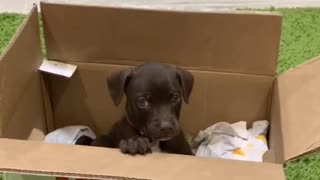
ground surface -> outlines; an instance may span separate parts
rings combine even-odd
[[[281,46],[278,68],[278,72],[282,73],[289,69],[306,61],[315,56],[320,55],[320,9],[280,9],[278,10],[274,10],[282,13],[284,18],[283,23],[283,28]],[[313,154],[315,155],[308,156],[294,162],[288,164],[285,169],[288,180],[320,180],[320,154]],[[23,21],[24,15],[12,14],[0,14],[0,54],[9,42],[16,29],[20,24]]]

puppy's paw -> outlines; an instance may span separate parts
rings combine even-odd
[[[148,138],[140,137],[133,137],[128,139],[122,140],[120,142],[119,147],[122,153],[127,154],[135,155],[138,154],[144,154],[151,153],[151,144]]]

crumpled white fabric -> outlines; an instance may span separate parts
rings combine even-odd
[[[253,161],[258,162],[262,162],[264,153],[268,150],[268,144],[267,146],[266,136],[269,124],[268,121],[263,120],[254,122],[252,128],[248,130],[247,125],[245,121],[241,121],[237,123],[231,124],[225,122],[221,122],[213,125],[204,130],[199,132],[198,136],[194,140],[192,146],[196,156],[212,158],[232,159],[237,160]]]
[[[78,139],[80,137],[85,135],[94,139],[96,138],[96,136],[90,128],[86,126],[66,126],[68,127],[61,128],[51,132],[52,133],[47,134],[44,140],[45,143],[58,144],[75,144],[75,143]]]

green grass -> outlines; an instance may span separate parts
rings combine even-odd
[[[285,169],[287,180],[319,180],[320,178],[320,154],[318,153],[310,155],[309,155],[292,162],[288,163]]]
[[[281,44],[279,61],[278,68],[278,72],[281,73],[312,58],[320,54],[320,9],[307,9],[303,10],[284,9],[280,10],[275,10],[282,13],[283,17],[282,39]]]
[[[320,9],[270,9],[270,11],[274,11],[282,13],[283,17],[283,27],[279,60],[278,65],[278,73],[284,72],[290,68],[294,67],[320,54]],[[320,154],[313,154],[287,164],[285,171],[287,176],[287,180],[318,180],[320,176]],[[23,15],[13,14],[0,14],[0,54],[7,44],[24,17]],[[43,43],[43,36],[42,41]]]
[[[0,15],[0,55],[9,42],[11,38],[14,34],[16,30],[24,19],[25,16],[20,14],[9,14],[5,13]]]

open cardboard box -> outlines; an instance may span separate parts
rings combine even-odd
[[[274,14],[236,13],[154,10],[41,3],[41,8],[48,59],[76,65],[77,69],[71,78],[42,73],[38,69],[42,62],[37,7],[33,8],[4,54],[0,60],[0,156],[0,171],[4,172],[65,177],[75,177],[97,179],[105,178],[166,179],[193,179],[284,180],[283,163],[304,154],[316,151],[320,144],[320,94],[317,89],[320,85],[320,61],[315,60],[276,77],[276,70],[281,30],[281,16]],[[64,145],[45,144],[41,142],[46,134],[54,129],[70,125],[89,125],[96,133],[105,133],[115,121],[122,117],[124,100],[120,109],[113,105],[107,91],[105,80],[109,73],[114,70],[128,66],[132,66],[149,61],[154,61],[179,65],[192,71],[195,77],[195,83],[189,104],[183,107],[181,120],[185,131],[194,135],[199,131],[219,121],[235,122],[245,120],[250,124],[254,121],[264,119],[270,120],[271,126],[269,133],[269,150],[265,157],[265,163],[256,163],[230,160],[212,159],[178,155],[154,153],[150,155],[133,157],[121,154],[117,149]]]

